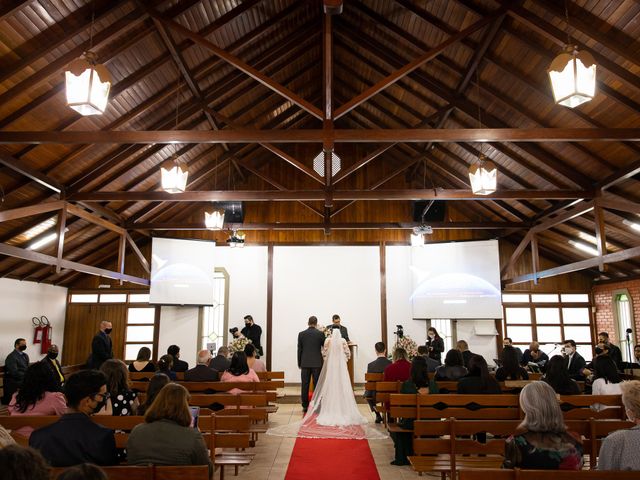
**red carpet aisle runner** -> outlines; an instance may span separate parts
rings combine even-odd
[[[286,475],[284,480],[379,480],[378,472],[367,440],[316,439],[298,438],[294,447]]]

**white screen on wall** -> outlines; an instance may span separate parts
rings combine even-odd
[[[429,244],[418,247],[411,247],[412,298],[413,318],[452,318],[459,319],[502,318],[498,240]]]
[[[212,305],[213,299],[213,286],[215,243],[208,241],[156,238],[152,238],[152,255],[150,293],[150,303],[168,305]]]

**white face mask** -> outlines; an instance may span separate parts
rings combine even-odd
[[[428,337],[432,339],[436,337],[435,336],[433,333],[429,333],[428,336]]]
[[[564,350],[565,355],[572,355],[574,352],[572,347],[565,347]]]

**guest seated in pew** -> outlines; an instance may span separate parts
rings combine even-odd
[[[9,415],[15,416],[26,415],[30,416],[39,415],[61,415],[66,412],[67,406],[65,396],[57,390],[58,384],[45,364],[40,362],[32,364],[28,367],[22,385],[19,389],[13,396],[8,408]],[[33,428],[26,426],[16,430],[16,433],[27,438],[31,435]]]
[[[145,401],[138,408],[137,415],[144,416],[147,410],[151,405],[162,388],[170,382],[170,380],[168,376],[162,373],[157,373],[150,379],[146,394]]]
[[[424,357],[427,361],[427,368],[429,373],[435,373],[436,369],[440,366],[440,363],[433,358],[429,357],[429,353],[428,348],[424,345],[419,345],[417,350],[419,355]]]
[[[594,379],[592,385],[592,395],[618,395],[622,393],[621,386],[621,378],[617,370],[617,367],[614,361],[608,356],[600,356],[595,359],[593,363],[594,369]],[[597,411],[604,409],[605,407],[600,404],[596,404],[591,407]]]
[[[564,418],[554,391],[546,382],[536,381],[525,386],[520,394],[520,405],[525,415],[523,422],[517,428],[524,431],[508,438],[505,443],[505,459],[503,467],[510,468],[556,470],[581,470],[583,463],[583,451],[582,444],[578,436],[568,432],[564,423]]]
[[[195,428],[190,427],[192,420],[188,402],[190,397],[186,388],[179,384],[171,383],[162,388],[155,400],[145,414],[144,423],[136,426],[131,432],[127,443],[128,463],[132,465],[209,465],[210,477],[212,477],[213,470],[202,434]]]
[[[200,351],[197,358],[197,365],[184,373],[184,380],[191,382],[209,382],[218,381],[219,375],[217,371],[209,367],[209,364],[212,358],[210,351],[205,349]]]
[[[528,374],[525,369],[520,366],[518,353],[514,347],[510,345],[505,345],[501,354],[502,365],[496,370],[495,377],[497,381],[514,380],[528,380],[529,378]]]
[[[405,381],[410,378],[411,364],[407,359],[407,352],[402,348],[398,347],[393,350],[393,363],[386,367],[383,373],[383,381]]]
[[[49,469],[43,457],[35,449],[13,445],[0,449],[0,477],[4,480],[49,480]]]
[[[227,346],[221,346],[218,350],[217,354],[210,362],[209,366],[219,372],[223,372],[227,370],[230,365],[230,360],[228,359],[229,351]]]
[[[132,415],[137,411],[139,404],[137,393],[131,390],[131,385],[128,376],[128,372],[125,363],[117,359],[109,359],[104,362],[100,368],[107,378],[107,389],[109,396],[104,409],[97,414],[102,415],[125,416]]]
[[[377,342],[374,346],[376,352],[377,358],[368,364],[367,369],[367,373],[383,373],[386,367],[392,363],[386,356],[386,346],[384,342]],[[380,413],[376,409],[375,391],[366,390],[364,395],[370,407],[371,411],[375,413],[376,418],[375,423],[382,423],[383,419]]]
[[[265,372],[267,371],[265,363],[260,359],[256,358],[257,352],[256,347],[252,344],[247,344],[244,349],[244,352],[247,358],[248,366],[256,372]]]
[[[580,387],[575,380],[571,379],[565,364],[565,359],[560,355],[554,355],[546,365],[546,370],[545,374],[542,378],[542,380],[551,386],[558,395],[577,395],[581,393]]]
[[[128,368],[130,372],[155,372],[156,368],[151,359],[151,350],[147,347],[141,347],[138,352],[136,360],[131,363]]]
[[[469,365],[469,361],[471,357],[473,354],[469,349],[469,347],[467,341],[463,340],[459,340],[456,344],[456,348],[460,351],[463,357],[463,362],[464,366],[468,369]]]
[[[482,356],[473,354],[469,362],[469,373],[458,381],[457,394],[500,394],[501,390],[500,386],[494,377],[489,373],[486,361]]]
[[[100,465],[113,465],[117,463],[117,454],[114,435],[113,431],[95,423],[90,419],[91,415],[103,409],[109,397],[104,373],[94,370],[84,370],[71,375],[65,383],[65,392],[69,409],[57,422],[34,431],[29,440],[29,445],[39,451],[51,466],[58,467],[72,466],[82,463],[94,463]]]
[[[86,463],[77,466],[68,468],[58,476],[56,480],[108,480],[107,474],[99,467],[95,465]]]
[[[170,355],[163,355],[158,361],[158,373],[162,373],[168,376],[171,381],[176,381],[177,379],[176,373],[173,369],[173,357]]]
[[[186,372],[189,368],[188,363],[180,359],[180,347],[177,345],[170,345],[167,350],[167,354],[171,356],[172,358],[173,372]]]
[[[249,368],[246,355],[242,352],[235,352],[232,357],[230,366],[228,370],[224,372],[220,380],[223,382],[258,382],[260,381],[255,371]],[[232,389],[228,393],[235,394],[245,393],[242,389]]]
[[[419,355],[412,359],[411,365],[410,378],[402,383],[400,393],[407,394],[425,394],[429,393],[429,383],[426,359]],[[413,455],[413,450],[412,446],[413,432],[391,432],[391,436],[394,442],[395,454],[395,459],[391,461],[391,465],[401,466],[410,464],[408,456]],[[400,418],[397,423],[399,427],[410,430],[413,429],[414,418]]]
[[[548,355],[541,350],[540,350],[538,341],[532,341],[529,346],[530,347],[524,351],[522,358],[521,364],[524,368],[530,363],[537,364],[538,368],[543,369],[545,365],[549,360]]]
[[[463,365],[463,358],[461,352],[456,349],[451,349],[446,353],[444,365],[440,366],[436,369],[435,376],[435,380],[445,380],[456,381],[468,374],[467,370]]]
[[[574,340],[568,339],[570,340],[565,340],[564,344],[563,353],[565,357],[565,365],[568,370],[570,377],[579,381],[585,378],[583,370],[586,368],[586,361],[576,350],[576,344]]]
[[[627,470],[640,471],[640,437],[640,381],[629,381],[621,383],[622,398],[622,402],[626,410],[626,414],[630,421],[636,423],[632,428],[611,433],[603,440],[599,453],[597,470]]]

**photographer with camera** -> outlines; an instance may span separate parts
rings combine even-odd
[[[255,324],[253,319],[251,315],[244,316],[245,326],[240,332],[243,336],[249,339],[255,347],[257,351],[256,359],[263,356],[263,350],[261,344],[261,339],[262,331],[261,327]],[[237,338],[237,336],[234,332],[234,337]]]

